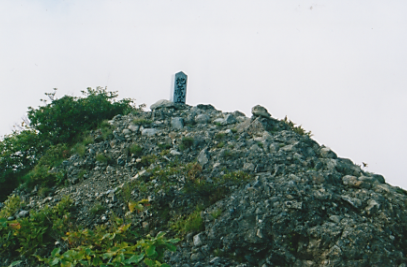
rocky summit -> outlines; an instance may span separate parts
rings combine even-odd
[[[386,184],[383,176],[365,171],[349,159],[338,157],[334,151],[313,141],[310,134],[286,119],[280,120],[273,118],[267,109],[261,106],[253,106],[251,118],[240,112],[223,112],[210,105],[191,106],[162,100],[151,106],[151,110],[116,116],[108,122],[112,131],[107,139],[101,130],[91,131],[92,140],[83,153],[75,153],[51,171],[65,170],[66,186],[54,187],[44,195],[36,189],[30,192],[18,189],[13,192],[28,204],[8,219],[30,216],[30,212],[46,206],[53,206],[67,194],[73,199],[74,212],[72,212],[77,224],[91,229],[99,225],[109,226],[112,215],[130,219],[138,228],[139,235],[148,234],[154,236],[161,231],[180,239],[176,251],[165,251],[164,261],[171,266],[184,267],[215,266],[381,266],[407,266],[407,192],[400,188]],[[131,201],[143,204],[143,209],[130,216],[128,205]],[[66,249],[59,240],[54,246]]]

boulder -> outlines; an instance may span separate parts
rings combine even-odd
[[[255,117],[256,116],[267,118],[271,118],[271,114],[269,113],[268,113],[267,109],[262,106],[258,105],[257,105],[252,108],[252,113]]]

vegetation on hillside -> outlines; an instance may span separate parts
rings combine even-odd
[[[50,98],[51,103],[35,108],[29,107],[27,124],[23,124],[23,130],[15,131],[11,134],[4,137],[0,144],[0,201],[4,201],[14,188],[20,185],[28,186],[31,190],[36,185],[41,186],[45,185],[50,186],[62,181],[64,173],[50,174],[49,170],[61,163],[63,159],[69,157],[69,148],[86,132],[95,128],[105,120],[109,119],[118,114],[126,114],[134,110],[132,99],[115,100],[118,94],[99,87],[94,89],[88,87],[86,91],[82,91],[83,97],[64,96],[58,100],[55,96],[56,91],[45,94]]]

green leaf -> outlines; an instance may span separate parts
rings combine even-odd
[[[155,247],[153,244],[152,246],[148,246],[145,250],[148,257],[151,257],[156,255],[157,253],[155,249]]]
[[[101,266],[99,265],[103,264],[102,258],[101,260],[97,255],[93,260],[92,263],[94,266]]]
[[[166,246],[169,250],[174,252],[175,250],[176,252],[177,247],[175,245],[168,243],[166,243]]]
[[[154,266],[154,264],[153,260],[149,259],[145,259],[144,262],[147,266],[152,266],[150,267]]]
[[[17,265],[21,263],[23,261],[19,260],[21,261],[15,261],[8,266],[8,267],[12,267]]]
[[[58,253],[58,256],[60,254],[60,250],[62,249],[59,248],[55,248],[51,253],[51,257],[56,257]]]
[[[134,255],[125,261],[126,264],[137,263],[138,263],[142,260],[143,260],[144,257],[144,253],[143,253],[139,255]]]
[[[61,259],[54,257],[52,261],[50,263],[51,266],[57,265],[61,260]]]
[[[174,244],[175,244],[179,242],[181,240],[177,238],[175,239],[170,239],[166,241]]]
[[[166,233],[162,231],[158,233],[156,237],[156,238],[160,238],[164,236],[165,234]]]

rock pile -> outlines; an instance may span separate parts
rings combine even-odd
[[[206,186],[212,190],[211,184],[216,184],[219,178],[238,171],[242,181],[221,184],[224,190],[199,211],[203,221],[201,228],[185,232],[176,252],[166,252],[166,261],[172,266],[188,267],[209,266],[365,266],[407,266],[407,192],[385,183],[383,176],[366,172],[348,159],[340,158],[328,147],[321,146],[305,134],[299,134],[283,120],[273,119],[265,107],[257,106],[252,109],[253,116],[249,118],[240,112],[222,112],[209,105],[191,106],[164,101],[159,101],[151,107],[152,111],[113,117],[109,123],[114,129],[109,139],[103,139],[99,131],[92,132],[95,142],[87,145],[85,155],[74,154],[59,167],[65,170],[69,183],[66,187],[53,189],[49,196],[42,198],[35,193],[17,192],[30,204],[26,207],[33,209],[56,203],[64,195],[70,195],[75,201],[77,222],[87,227],[107,223],[113,211],[116,215],[126,214],[126,198],[136,200],[147,199],[152,207],[137,215],[137,223],[143,231],[154,234],[161,230],[172,231],[168,222],[194,211],[197,205],[203,205],[205,197],[212,193],[199,188],[191,190],[191,184]],[[19,211],[15,216],[28,216],[28,212]],[[181,166],[189,166],[184,173]]]

